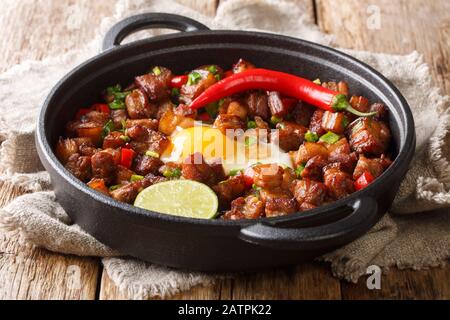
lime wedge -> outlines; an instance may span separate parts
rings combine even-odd
[[[218,209],[218,199],[214,191],[204,184],[190,180],[173,180],[152,185],[139,193],[135,201],[134,205],[144,209],[170,215],[194,218],[203,219],[211,219],[216,216]]]

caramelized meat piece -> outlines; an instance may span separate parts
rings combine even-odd
[[[324,87],[334,91],[338,91],[338,85],[337,83],[333,81],[328,81],[330,82],[324,82],[322,83],[322,87]]]
[[[310,131],[316,133],[319,137],[327,132],[322,128],[322,119],[325,112],[325,111],[318,109],[315,110],[310,120],[309,129]]]
[[[56,146],[55,152],[57,157],[62,163],[62,164],[66,164],[71,156],[77,153],[78,153],[79,149],[75,139],[63,139],[61,136]]]
[[[222,207],[228,207],[231,201],[236,198],[242,196],[246,190],[246,187],[243,175],[240,174],[229,178],[228,180],[222,181],[218,184],[213,187],[213,189],[219,197],[220,203]]]
[[[337,134],[342,134],[344,131],[348,123],[348,120],[344,114],[345,113],[339,112],[335,112],[325,111],[322,118],[322,122],[321,126],[324,131],[331,131]]]
[[[316,108],[310,105],[303,102],[298,102],[297,104],[292,111],[293,120],[298,124],[307,127],[310,125],[310,120],[316,109]]]
[[[110,133],[104,138],[103,143],[103,147],[104,149],[111,148],[115,149],[116,148],[122,147],[126,143],[124,139],[124,136],[122,132],[115,131]]]
[[[390,141],[391,134],[388,126],[383,122],[377,121],[367,117],[363,118],[360,118],[352,124],[350,136],[350,144],[352,149],[356,152],[366,154],[379,155],[386,152]]]
[[[155,174],[157,174],[159,169],[163,164],[163,163],[159,158],[146,156],[147,155],[138,155],[134,161],[134,169],[137,174],[145,176],[146,175],[150,173]]]
[[[245,197],[240,197],[232,201],[231,206],[231,210],[224,215],[224,219],[231,220],[235,220],[239,218],[254,219],[259,218],[264,216],[264,203],[256,197],[252,195]]]
[[[151,101],[158,101],[169,97],[169,86],[170,78],[165,71],[168,70],[164,68],[160,68],[160,70],[165,72],[157,76],[152,73],[140,76],[135,78],[135,83],[137,87],[143,90],[143,91]]]
[[[129,116],[133,119],[141,119],[155,117],[157,112],[157,106],[149,101],[145,93],[141,89],[136,89],[131,92],[126,98],[125,102]]]
[[[388,110],[386,106],[384,104],[380,103],[375,103],[371,105],[369,109],[370,112],[376,112],[376,114],[374,117],[375,120],[382,121],[387,121],[388,117]]]
[[[164,112],[161,113],[160,118],[158,130],[167,135],[171,135],[176,128],[178,126],[182,128],[188,128],[194,126],[194,121],[195,113],[191,115],[187,116],[183,115],[185,110],[188,108],[184,107],[180,108],[181,105],[175,109],[170,105],[164,105]]]
[[[169,139],[165,135],[158,131],[155,131],[141,125],[136,125],[127,129],[127,135],[132,139],[131,144],[132,148],[139,153],[144,153],[147,151],[152,151],[161,154],[167,148],[170,143]]]
[[[337,83],[332,81],[330,82],[326,82],[322,83],[322,86],[331,90],[336,91],[343,94],[348,95],[349,91],[348,85],[346,82],[342,81],[341,81]]]
[[[105,184],[105,182],[103,179],[99,179],[95,178],[86,184],[91,188],[108,196],[109,196],[109,190]]]
[[[81,156],[77,153],[70,156],[65,166],[73,175],[79,179],[84,182],[86,182],[90,180],[92,176],[91,165],[91,157],[85,156]]]
[[[307,132],[307,128],[301,125],[299,125],[293,122],[283,121],[285,122],[277,123],[276,130],[271,133],[271,141],[279,144],[279,147],[285,151],[289,151],[298,150],[299,146],[303,143],[305,133]]]
[[[324,201],[327,194],[327,190],[326,186],[322,183],[307,179],[301,180],[296,180],[293,188],[295,198],[300,205],[304,203],[308,203],[308,204],[316,206],[320,206]]]
[[[353,173],[353,177],[356,181],[365,171],[369,171],[372,175],[375,178],[381,175],[388,166],[392,163],[391,160],[383,156],[380,158],[370,159],[364,156],[365,155],[360,155],[354,171]]]
[[[225,135],[227,130],[234,130],[243,129],[245,128],[245,124],[239,117],[232,115],[225,114],[222,114],[218,115],[213,125],[213,127],[218,128]]]
[[[284,169],[276,164],[260,164],[262,165],[257,165],[252,168],[254,175],[253,177],[255,185],[262,188],[277,188],[281,186],[283,182]]]
[[[245,71],[249,69],[253,69],[256,67],[252,64],[242,59],[241,59],[234,65],[232,70],[234,74],[239,73]]]
[[[320,156],[325,159],[328,159],[329,152],[327,148],[323,145],[318,143],[308,142],[304,142],[300,147],[298,151],[295,156],[295,164],[298,166],[304,164],[310,159],[316,156]]]
[[[91,161],[92,171],[94,178],[104,179],[106,184],[110,185],[115,181],[117,165],[113,156],[111,153],[103,150],[104,151],[99,152],[95,154],[91,157]]]
[[[324,183],[328,190],[330,195],[335,199],[340,199],[354,192],[354,182],[352,179],[351,175],[343,171],[342,170],[339,164],[332,164],[324,168]]]
[[[193,83],[188,83],[182,86],[179,100],[184,104],[188,105],[205,90],[217,82],[215,75],[206,68],[202,69],[199,68],[192,71],[190,75],[194,75],[199,78]]]
[[[340,140],[333,144],[326,145],[329,152],[329,156],[328,159],[329,163],[341,163],[345,171],[352,172],[355,166],[357,161],[357,157],[356,153],[352,152],[349,144],[346,138],[341,138]]]
[[[248,108],[248,112],[251,117],[255,117],[257,116],[266,121],[270,118],[270,110],[268,104],[268,99],[266,94],[261,92],[251,92],[247,97],[246,101]]]
[[[369,103],[368,99],[362,96],[352,96],[349,102],[353,108],[361,112],[369,112]]]
[[[265,203],[265,213],[266,217],[273,217],[282,216],[294,213],[297,211],[297,204],[294,198],[290,192],[286,190],[280,189],[261,189],[260,193],[262,201]]]
[[[75,130],[77,138],[78,137],[89,138],[96,146],[100,145],[102,140],[102,135],[104,124],[100,124],[96,122],[89,122],[85,123],[80,123],[76,126]]]
[[[158,177],[150,174],[148,175],[142,180],[124,185],[117,189],[111,192],[111,197],[121,202],[132,204],[139,192],[148,187],[154,184],[166,181],[166,179],[162,177]]]
[[[82,123],[92,123],[92,122],[102,126],[110,119],[109,114],[101,112],[95,111],[91,111],[81,117],[81,119],[80,119]]]
[[[126,184],[129,182],[130,182],[132,175],[136,174],[131,170],[127,168],[120,165],[117,166],[117,171],[115,185]]]
[[[299,210],[303,212],[303,211],[307,211],[315,208],[318,206],[305,202],[304,202],[299,206]]]
[[[210,186],[214,186],[217,182],[217,178],[215,172],[211,166],[205,161],[201,153],[195,153],[186,158],[182,165],[182,176],[186,179],[188,179],[204,183]]]
[[[127,128],[127,129],[137,125],[153,130],[158,130],[159,121],[155,119],[135,119],[133,120],[127,120],[125,123],[125,128]]]
[[[92,142],[90,138],[76,138],[74,139],[78,145],[78,147],[80,155],[85,156],[89,156],[89,157],[96,153],[99,149],[96,148]]]
[[[327,159],[319,155],[308,160],[300,176],[304,179],[309,179],[318,181],[322,181],[322,170],[328,163]]]
[[[272,115],[279,117],[283,117],[287,115],[290,112],[293,105],[288,104],[284,104],[280,96],[280,92],[270,92],[268,98],[268,105]]]
[[[262,129],[269,130],[269,128],[270,128],[268,123],[264,121],[261,117],[257,116],[255,116],[254,119],[256,126],[257,129]]]
[[[123,127],[123,124],[127,121],[128,117],[128,115],[127,110],[123,109],[120,109],[116,110],[111,110],[111,118],[114,124],[115,128],[125,129]]]
[[[295,181],[296,177],[294,170],[288,167],[284,168],[283,179],[281,186],[281,188],[287,190],[291,190],[292,188],[293,182]]]
[[[227,110],[227,114],[230,115],[235,116],[239,118],[243,121],[244,121],[247,119],[247,115],[248,111],[246,107],[242,104],[237,101],[233,101],[229,103]]]

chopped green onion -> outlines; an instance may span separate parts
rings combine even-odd
[[[229,175],[230,176],[235,176],[239,174],[239,173],[243,171],[243,169],[232,169],[234,170],[230,170]]]
[[[139,175],[132,175],[130,179],[131,182],[135,182],[143,180],[146,177]]]
[[[149,157],[159,158],[161,156],[158,153],[150,150],[146,152],[145,155]]]
[[[202,78],[202,75],[199,73],[195,71],[188,75],[188,80],[187,85],[194,85],[198,83]]]
[[[344,129],[348,126],[349,122],[350,121],[346,118],[348,117],[344,117],[342,123],[342,125]]]
[[[154,67],[152,71],[154,75],[159,76],[161,73],[161,69],[158,67]]]
[[[167,178],[178,178],[180,177],[182,173],[180,168],[174,168],[172,169],[167,169],[163,172],[163,176]]]
[[[126,108],[126,106],[124,102],[125,101],[117,100],[112,101],[114,102],[109,103],[109,107],[113,110],[124,109]]]
[[[247,147],[249,147],[256,144],[257,142],[257,138],[253,136],[247,136],[249,137],[245,137],[244,144]]]
[[[260,191],[261,189],[261,187],[259,187],[255,184],[253,184],[252,187],[252,189],[256,191]]]
[[[131,139],[127,136],[125,135],[121,135],[120,138],[122,140],[125,142],[130,142]]]
[[[121,120],[122,129],[125,130],[126,128],[126,120],[124,119]]]
[[[215,78],[218,82],[219,81],[222,79],[220,75],[221,74],[217,74],[216,76],[215,74]]]
[[[340,136],[330,131],[325,134],[321,136],[319,140],[326,143],[331,144],[333,144],[337,142],[340,138]]]
[[[171,94],[173,96],[179,96],[180,94],[180,92],[178,88],[173,88]]]
[[[319,78],[315,80],[312,82],[318,85],[321,85],[322,84],[320,79]]]
[[[108,87],[106,90],[108,95],[115,95],[117,93],[122,91],[122,89],[120,85],[118,83],[117,85]]]
[[[305,167],[304,165],[300,165],[295,169],[295,173],[297,177],[297,178],[301,178],[301,175]]]
[[[256,126],[256,122],[254,121],[248,121],[247,126],[249,129],[254,129],[258,126]]]
[[[318,135],[316,134],[318,133],[312,132],[309,130],[305,133],[305,140],[308,142],[317,142],[319,139]]]
[[[215,118],[217,116],[219,109],[219,104],[216,102],[212,103],[211,103],[205,106],[205,110],[211,118]]]
[[[218,103],[218,106],[221,107],[222,107],[223,103],[224,105],[225,99],[220,99]]]
[[[276,125],[281,122],[283,121],[283,119],[274,115],[273,115],[270,120],[271,124]]]
[[[111,192],[116,190],[120,188],[122,186],[120,185],[114,185],[110,187],[109,190]]]
[[[278,123],[277,126],[279,126],[280,129],[284,130],[285,128],[285,124],[282,122]]]
[[[102,132],[102,137],[103,139],[113,131],[114,131],[115,127],[114,122],[111,120],[109,120],[104,126]]]
[[[214,65],[212,65],[208,67],[208,71],[213,74],[216,74],[218,70],[216,66]]]

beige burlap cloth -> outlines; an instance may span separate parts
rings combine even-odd
[[[35,149],[33,135],[37,113],[44,98],[56,81],[75,66],[98,52],[102,36],[111,25],[124,17],[140,12],[172,12],[192,17],[215,29],[254,29],[290,35],[325,44],[332,44],[332,38],[321,33],[303,12],[303,8],[293,2],[262,0],[229,0],[222,3],[215,18],[208,18],[177,3],[169,1],[133,0],[117,0],[114,16],[104,19],[99,27],[97,38],[78,50],[42,61],[29,61],[16,66],[0,75],[0,91],[2,95],[2,115],[0,122],[2,180],[26,188],[29,193],[14,200],[0,211],[1,225],[9,232],[20,233],[21,237],[30,243],[57,252],[86,256],[100,256],[109,276],[123,290],[127,290],[131,296],[138,299],[154,296],[166,296],[199,284],[208,284],[215,280],[217,276],[173,270],[124,257],[103,245],[72,223],[62,208],[55,200],[47,173],[42,171]],[[356,241],[320,259],[331,262],[332,271],[336,276],[354,281],[364,274],[368,265],[375,264],[385,268],[392,266],[418,269],[443,265],[450,256],[450,223],[448,211],[450,204],[450,166],[449,101],[432,86],[429,71],[419,54],[415,52],[405,56],[397,56],[345,50],[350,54],[368,63],[385,75],[397,86],[407,99],[414,113],[417,135],[417,152],[410,170],[397,196],[391,211],[368,233]],[[42,17],[43,24],[47,17]]]

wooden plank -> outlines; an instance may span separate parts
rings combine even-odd
[[[42,59],[48,56],[57,55],[78,47],[93,37],[95,29],[90,27],[93,21],[99,21],[104,16],[111,14],[113,7],[108,2],[83,0],[36,1],[30,0],[7,0],[2,3],[2,10],[0,14],[0,26],[2,33],[0,40],[0,72],[5,70],[16,64],[28,59]],[[61,255],[19,244],[18,238],[0,232],[0,299],[95,299],[100,265],[98,259],[69,256]],[[0,187],[0,205],[4,205],[24,191],[3,183]]]
[[[317,0],[317,13],[319,25],[324,31],[334,34],[340,46],[355,49],[398,54],[406,54],[416,50],[424,55],[425,61],[430,65],[433,78],[436,84],[440,86],[445,94],[450,94],[450,17],[448,13],[450,9],[450,3],[445,0],[430,1],[424,5],[423,1],[415,0],[392,1],[386,0],[351,0],[345,1]],[[450,266],[440,269],[435,269],[420,271],[405,270],[401,271],[394,269],[382,279],[382,285],[381,290],[368,291],[364,277],[356,285],[342,282],[342,299],[371,299],[375,298],[404,299],[448,299],[450,292]],[[380,13],[378,27],[376,19],[377,9]]]

